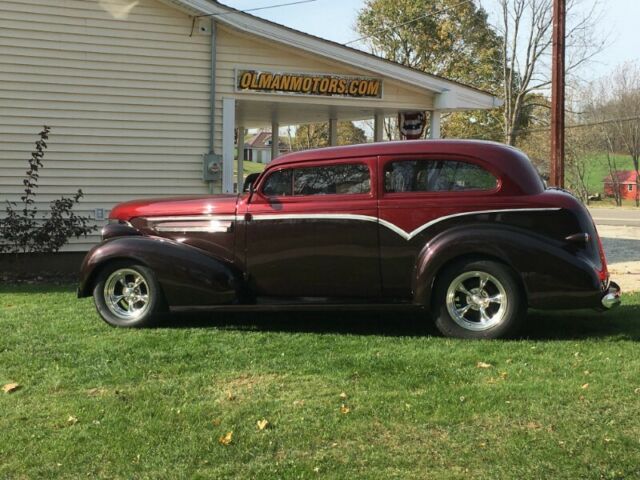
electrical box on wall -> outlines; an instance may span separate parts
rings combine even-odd
[[[203,156],[203,179],[206,181],[211,181],[215,182],[221,180],[222,170],[222,156],[217,154],[212,153],[208,153]]]
[[[197,33],[204,35],[210,35],[211,33],[211,21],[207,18],[199,18],[196,23],[196,27]]]

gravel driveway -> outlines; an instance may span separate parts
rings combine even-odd
[[[598,225],[598,231],[602,240],[612,280],[616,281],[621,287],[623,292],[640,291],[640,227]]]

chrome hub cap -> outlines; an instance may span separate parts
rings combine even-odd
[[[148,284],[144,277],[138,271],[131,269],[120,269],[113,272],[106,280],[104,290],[104,298],[106,306],[114,315],[123,320],[132,321],[141,317],[148,311],[150,303],[150,292]]]
[[[453,320],[464,329],[475,331],[484,331],[501,323],[505,316],[508,303],[506,292],[499,280],[492,275],[482,271],[470,271],[462,274],[455,278],[448,287],[446,298],[446,307]]]

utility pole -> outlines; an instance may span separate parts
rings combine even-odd
[[[554,0],[553,9],[552,58],[552,78],[551,141],[551,155],[550,184],[564,189],[564,163],[565,157],[564,136],[565,124],[565,52],[566,8],[565,0]]]

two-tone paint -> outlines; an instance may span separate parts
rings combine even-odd
[[[103,230],[105,241],[88,253],[82,268],[79,295],[90,295],[96,271],[112,259],[130,258],[150,267],[155,271],[170,307],[259,304],[269,299],[289,303],[359,303],[430,306],[432,289],[439,273],[449,264],[463,257],[493,258],[510,266],[518,275],[529,306],[539,308],[569,308],[598,307],[608,288],[608,273],[598,234],[587,210],[570,193],[546,188],[528,159],[518,150],[495,143],[463,141],[412,141],[340,147],[290,154],[272,162],[255,182],[251,193],[143,200],[124,203],[111,210],[112,223]],[[386,163],[403,159],[451,159],[479,165],[497,178],[496,188],[489,191],[424,192],[387,193],[384,189],[383,173]],[[372,184],[369,193],[267,197],[261,192],[268,175],[283,168],[359,162],[369,168]]]

